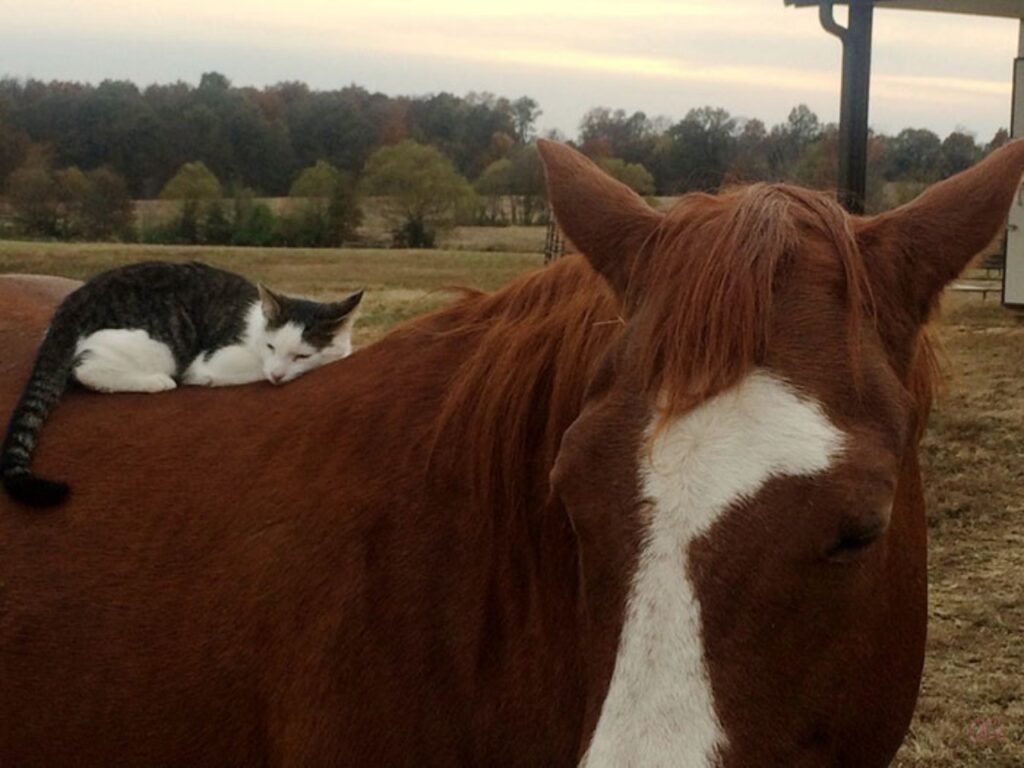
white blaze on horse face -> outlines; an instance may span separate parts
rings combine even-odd
[[[610,766],[667,766],[695,768],[715,765],[727,739],[717,716],[704,654],[700,604],[688,574],[689,546],[740,500],[752,498],[771,477],[812,475],[826,470],[843,447],[843,434],[830,421],[820,406],[765,370],[757,370],[732,389],[713,398],[662,429],[642,467],[641,485],[650,505],[650,523],[634,577],[612,679],[591,744],[581,764],[587,768]]]

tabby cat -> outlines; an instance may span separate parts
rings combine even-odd
[[[161,392],[182,385],[230,386],[266,379],[280,385],[310,370],[351,354],[351,331],[362,292],[355,293],[340,301],[323,303],[277,294],[236,274],[198,263],[147,262],[116,268],[96,276],[66,297],[56,311],[39,349],[32,373],[12,416],[0,454],[0,479],[12,498],[37,507],[58,504],[68,495],[68,485],[38,477],[31,472],[31,457],[44,421],[72,381],[98,392]]]

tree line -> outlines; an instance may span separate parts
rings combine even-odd
[[[335,246],[354,237],[362,215],[359,199],[370,194],[383,202],[395,245],[430,245],[437,229],[456,220],[472,223],[534,223],[544,218],[543,174],[534,144],[539,105],[529,96],[510,99],[482,93],[392,97],[355,86],[320,92],[290,81],[263,88],[235,87],[220,73],[206,73],[196,86],[180,82],[143,88],[122,80],[90,84],[0,78],[0,189],[19,233],[39,236],[92,239],[141,237],[153,241]],[[680,121],[599,107],[584,115],[574,143],[612,174],[644,195],[672,195],[747,181],[788,181],[819,188],[834,187],[837,164],[837,130],[801,104],[775,127],[713,107],[692,108]],[[926,129],[907,129],[895,135],[872,134],[869,150],[869,208],[878,209],[902,202],[926,184],[957,172],[1008,139],[1004,130],[982,145],[964,130],[941,137]],[[180,201],[180,212],[173,224],[137,231],[131,199],[156,197]],[[298,201],[283,214],[270,210],[259,198],[289,196]]]
[[[235,87],[220,73],[205,73],[197,86],[181,82],[140,87],[125,81],[104,81],[100,85],[0,78],[0,180],[20,163],[16,152],[30,142],[47,149],[55,166],[89,169],[106,165],[124,177],[134,197],[153,198],[185,162],[201,161],[223,182],[252,189],[260,196],[285,196],[297,173],[321,159],[350,174],[359,174],[374,149],[408,139],[437,147],[464,177],[475,178],[489,163],[507,155],[513,145],[529,141],[538,111],[536,102],[526,97],[510,100],[483,93],[459,97],[445,93],[419,98],[385,96],[354,85],[332,91],[316,91],[299,82],[287,82],[263,88]]]
[[[593,157],[613,157],[641,165],[650,173],[658,195],[715,190],[726,184],[760,181],[789,182],[820,189],[835,188],[838,165],[838,125],[823,122],[805,105],[798,105],[790,111],[786,121],[768,128],[762,120],[738,118],[722,108],[703,107],[690,110],[682,120],[674,123],[664,118],[650,119],[644,113],[602,108],[592,109],[582,120],[578,142],[584,152]],[[980,145],[972,134],[956,129],[943,139],[928,129],[907,128],[892,136],[872,131],[868,142],[868,207],[876,210],[903,202],[928,184],[964,170],[1009,139],[1006,129],[999,129],[989,142]]]

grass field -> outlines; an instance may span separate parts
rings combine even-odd
[[[1005,768],[1024,766],[1024,317],[1003,309],[993,300],[951,296],[938,335],[945,352],[947,380],[923,448],[930,522],[930,636],[924,680],[914,724],[894,765],[903,768]],[[356,344],[370,343],[397,321],[437,307],[450,299],[446,286],[463,285],[492,289],[541,262],[540,256],[506,253],[357,250],[298,250],[72,245],[0,242],[0,272],[53,273],[82,279],[108,266],[149,258],[180,260],[198,258],[245,274],[282,290],[319,296],[337,295],[363,286],[368,292]]]
[[[914,723],[895,766],[931,768],[1024,766],[1024,315],[1002,309],[996,301],[950,295],[938,336],[944,348],[945,388],[933,414],[923,453],[930,526],[930,579],[929,640],[924,679]]]

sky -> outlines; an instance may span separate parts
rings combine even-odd
[[[679,119],[692,107],[723,106],[735,115],[777,124],[799,102],[808,104],[825,122],[838,120],[841,46],[819,27],[816,8],[784,8],[782,0],[520,0],[504,3],[481,0],[286,0],[175,0],[0,0],[0,75],[98,82],[109,77],[144,84],[182,80],[197,83],[202,71],[221,71],[235,84],[260,86],[286,80],[303,80],[315,88],[337,88],[353,83],[392,95],[485,91],[508,97],[533,96],[543,111],[537,125],[575,137],[582,114],[599,105]],[[1012,62],[1017,50],[1018,22],[1014,20],[878,9],[875,14],[871,125],[889,134],[905,127],[926,127],[943,135],[962,128],[986,142],[1000,126],[1009,126]]]

